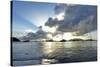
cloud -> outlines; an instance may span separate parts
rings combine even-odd
[[[46,36],[47,34],[47,32],[46,32],[41,29],[37,31],[36,34],[38,38],[38,39],[47,38]]]
[[[74,35],[79,35],[77,36],[81,35],[91,32],[95,30],[97,30],[97,8],[96,6],[82,5],[70,5],[62,4],[58,4],[55,8],[54,10],[55,14],[55,16],[53,17],[48,18],[46,24],[45,22],[45,26],[44,27],[39,29],[37,32],[33,33],[34,32],[29,32],[26,36],[22,37],[22,39],[27,40],[31,40],[44,39],[48,38],[47,36],[48,34],[52,34],[53,37],[54,36],[55,36],[60,33],[61,34],[68,32],[74,32]],[[50,37],[52,36],[51,35],[49,36]],[[56,33],[51,33],[54,32]],[[60,17],[60,21],[59,19]],[[28,31],[30,31],[29,29]]]
[[[28,34],[19,38],[23,41],[29,40],[33,40],[44,39],[45,39],[48,37],[46,36],[47,34],[48,33],[42,30],[38,30],[36,33],[30,32],[26,33]]]
[[[57,15],[63,12],[65,15],[64,14],[64,19],[59,21],[57,18],[53,19],[52,17],[48,19],[46,23],[44,24],[47,26],[51,27],[58,26],[57,31],[68,32],[77,32],[76,36],[77,35],[80,35],[90,32],[94,30],[97,30],[97,7],[96,6],[82,5],[64,5],[60,4],[58,7],[58,5],[54,8],[56,8],[55,11],[55,15]]]
[[[20,40],[24,41],[29,40],[31,40],[37,38],[36,34],[32,32],[28,32],[25,36],[20,37]]]
[[[88,33],[92,31],[97,30],[97,23],[96,16],[89,16],[88,18],[80,21],[76,26],[76,27],[79,31],[78,30],[77,35],[82,34]]]

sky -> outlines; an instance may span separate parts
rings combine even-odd
[[[74,38],[78,38],[76,37],[82,38],[86,38],[88,33],[88,35],[90,34],[92,38],[97,39],[97,8],[96,6],[84,5],[65,4],[55,3],[51,3],[35,2],[30,2],[26,1],[28,2],[22,1],[13,1],[12,17],[13,35],[14,36],[23,36],[23,35],[28,37],[28,39],[30,39],[34,37],[35,39],[42,38],[42,39],[49,35],[49,39],[50,38],[54,37],[54,39],[61,39],[62,33],[64,37],[64,35],[65,35],[67,39]],[[40,25],[43,28],[41,29],[40,30]],[[32,32],[34,33],[29,33]],[[89,35],[88,38],[90,37]]]
[[[25,2],[21,1],[23,2],[19,1],[21,2],[17,1],[14,1],[13,4],[13,11],[12,9],[13,13],[13,32],[25,32],[25,30],[29,29],[33,29],[31,30],[35,31],[39,28],[38,27],[42,25],[42,27],[47,20],[48,18],[49,17],[54,15],[53,9],[54,11],[55,4],[50,4],[46,3],[48,4],[44,3],[46,4],[34,2]]]

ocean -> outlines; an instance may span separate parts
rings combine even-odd
[[[96,61],[97,59],[97,41],[68,41],[66,42],[12,42],[12,56],[11,61],[14,67],[15,66],[31,65],[44,64],[50,64],[65,63],[79,62],[90,61]]]

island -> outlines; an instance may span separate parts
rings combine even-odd
[[[74,38],[76,39],[71,39],[68,41],[83,41],[85,40],[78,38]]]
[[[67,42],[65,41],[67,40],[64,39],[60,40],[60,42]]]
[[[15,37],[11,37],[11,41],[16,42],[20,42],[20,40],[19,39]]]

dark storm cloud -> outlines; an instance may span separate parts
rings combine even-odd
[[[68,5],[63,5],[63,7],[61,3],[61,7],[60,5],[54,8],[57,8],[57,10],[55,10],[55,12],[57,15],[59,11],[60,14],[60,9],[62,13],[63,12],[65,12],[64,20],[59,21],[56,19],[49,18],[47,22],[46,21],[45,25],[50,27],[57,26],[58,26],[58,30],[57,28],[58,31],[67,32],[73,32],[78,31],[77,34],[78,35],[84,34],[92,31],[97,29],[97,13],[96,15],[97,11],[97,7],[96,6],[82,5],[70,5],[72,6]],[[60,8],[62,7],[63,9]]]
[[[87,19],[83,20],[80,21],[76,26],[76,27],[79,31],[78,30],[77,35],[82,34],[88,33],[92,31],[97,30],[97,23],[96,16],[89,16]]]
[[[60,22],[59,24],[60,21],[59,22],[57,18],[53,19],[51,16],[45,24],[46,26],[53,27],[53,26],[60,25]]]

